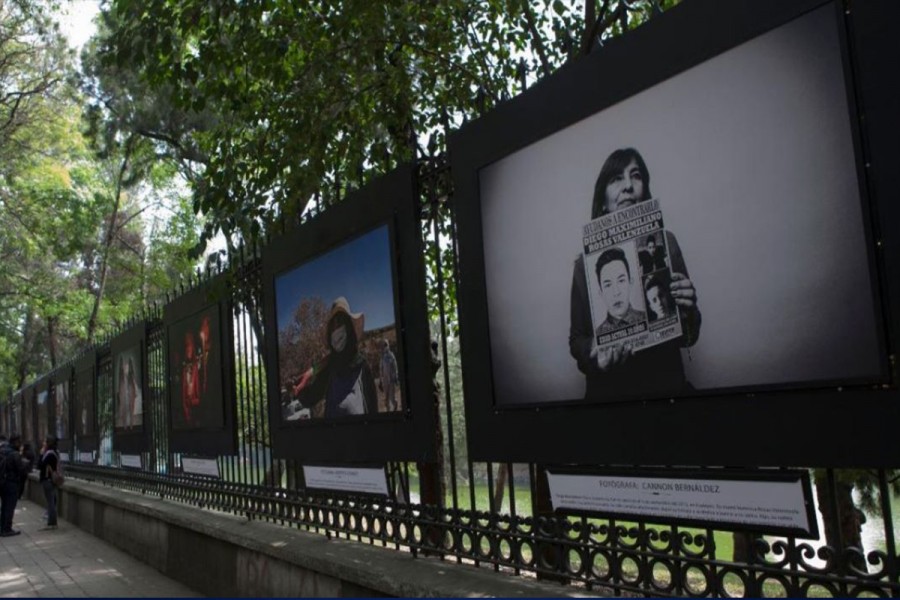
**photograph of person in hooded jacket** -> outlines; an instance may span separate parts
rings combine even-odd
[[[395,369],[384,369],[385,344],[396,347],[398,331],[395,314],[394,286],[389,227],[384,225],[351,240],[276,277],[276,319],[278,334],[278,363],[282,420],[292,422],[323,418],[330,419],[399,412],[402,406],[402,360],[397,356]]]

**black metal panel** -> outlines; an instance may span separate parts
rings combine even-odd
[[[33,411],[33,437],[32,441],[34,445],[35,451],[39,451],[49,431],[50,419],[50,407],[51,403],[50,394],[50,381],[48,375],[44,375],[35,382],[34,388]]]
[[[149,422],[150,408],[150,396],[147,379],[146,322],[141,321],[123,332],[110,341],[110,352],[112,360],[113,402],[113,449],[128,454],[141,453],[148,449],[151,426]],[[122,405],[118,387],[121,381],[123,393],[134,394],[137,389],[141,394],[141,413],[140,424],[135,423],[135,412]],[[132,370],[140,369],[139,377]]]
[[[752,466],[791,464],[832,466],[891,465],[900,450],[890,430],[900,415],[896,379],[889,374],[887,349],[896,330],[885,332],[879,303],[873,316],[878,336],[880,374],[856,378],[725,388],[627,396],[606,404],[591,404],[579,398],[547,398],[553,402],[508,406],[497,402],[490,339],[485,254],[479,170],[556,132],[610,107],[709,59],[821,7],[831,11],[841,32],[845,26],[842,4],[820,0],[714,2],[699,0],[685,3],[605,46],[602,50],[563,69],[504,106],[471,123],[451,138],[460,252],[460,320],[470,459],[514,462],[636,464],[718,464]],[[874,281],[878,239],[871,225],[865,177],[860,177],[868,260],[873,269],[872,284],[877,299],[881,294]],[[849,448],[820,443],[820,431],[832,429],[865,436],[871,443]],[[853,123],[856,161],[861,173],[860,124]],[[898,272],[889,264],[881,279]],[[522,373],[541,366],[521,363]],[[900,314],[895,303],[889,305],[892,315]],[[879,131],[892,131],[887,120]],[[885,17],[878,23],[897,23]],[[895,209],[892,232],[897,230]],[[548,198],[550,204],[565,200]]]
[[[163,320],[168,348],[166,364],[169,411],[169,449],[173,452],[190,453],[203,456],[234,455],[237,446],[235,424],[233,345],[230,295],[232,286],[225,275],[219,275],[173,301],[165,307]],[[211,403],[211,407],[191,424],[182,416],[188,408],[184,408],[184,386],[182,381],[185,363],[184,353],[185,335],[190,334],[198,345],[197,352],[201,352],[199,336],[193,337],[194,330],[200,328],[205,318],[209,328],[210,350],[198,372],[208,369],[206,388],[197,397],[199,403]]]
[[[52,372],[49,376],[50,385],[49,432],[57,437],[59,452],[71,453],[73,449],[73,401],[72,384],[74,371],[73,366],[68,364]],[[65,397],[61,402],[59,396],[60,386],[63,386]],[[64,414],[58,414],[64,410]]]
[[[97,355],[95,351],[91,350],[81,355],[74,363],[73,414],[73,431],[75,435],[75,447],[74,452],[96,452],[99,448],[99,439],[97,411],[97,383],[96,379]]]
[[[301,460],[305,462],[354,463],[405,459],[427,460],[435,455],[433,408],[429,388],[430,339],[424,289],[424,269],[419,222],[415,205],[415,182],[413,169],[406,165],[372,182],[302,226],[277,238],[263,252],[263,288],[270,429],[274,456]],[[276,323],[275,281],[278,275],[384,225],[389,226],[393,261],[395,319],[398,335],[398,360],[401,370],[403,398],[409,402],[403,411],[327,419],[286,422],[282,417],[278,368],[278,337]]]
[[[900,334],[900,201],[900,171],[896,167],[900,162],[900,148],[896,142],[896,135],[900,128],[900,70],[897,65],[900,54],[900,3],[890,0],[867,0],[863,2],[853,2],[847,12],[848,42],[855,86],[852,91],[858,109],[863,148],[865,174],[875,216],[875,234],[882,264],[881,284],[885,290],[885,304],[890,307],[888,318],[889,322],[891,361],[896,381],[896,352]]]

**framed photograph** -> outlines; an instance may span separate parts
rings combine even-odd
[[[35,406],[36,399],[35,396],[35,385],[29,385],[24,388],[22,394],[22,426],[21,435],[23,443],[30,443],[33,445],[37,440],[37,430],[35,424],[36,413]]]
[[[20,389],[13,393],[9,408],[10,423],[8,429],[9,435],[16,434],[23,435],[22,425],[23,403],[23,391]]]
[[[73,375],[73,370],[71,364],[55,370],[50,376],[51,396],[51,419],[50,433],[57,436],[60,451],[71,453],[72,449],[72,395],[71,391]]]
[[[112,363],[113,401],[113,446],[115,450],[130,453],[141,452],[148,447],[150,413],[147,401],[149,397],[145,380],[146,366],[145,336],[146,324],[141,322],[115,337],[110,344]]]
[[[50,393],[50,379],[46,376],[37,381],[35,385],[35,411],[36,427],[35,440],[37,449],[51,432],[50,427],[51,416],[50,415],[51,404]]]
[[[192,453],[208,456],[232,454],[236,452],[236,438],[234,422],[234,382],[230,334],[231,312],[223,299],[227,297],[225,276],[219,276],[201,287],[190,291],[166,306],[164,316],[168,344],[170,439],[170,449],[175,452]]]
[[[73,423],[74,434],[77,446],[76,452],[91,452],[99,449],[96,414],[96,353],[91,351],[78,358],[75,362],[73,410]]]
[[[900,415],[886,388],[896,389],[887,361],[896,332],[887,328],[883,239],[897,227],[875,219],[871,182],[866,175],[847,17],[840,2],[805,0],[720,2],[696,0],[678,6],[566,68],[451,137],[460,251],[461,338],[471,458],[482,460],[648,464],[710,464],[710,446],[716,461],[732,465],[854,463],[860,457],[821,448],[812,432],[827,423],[845,425],[850,406],[880,426]],[[675,432],[702,432],[702,444],[661,444]],[[887,434],[865,452],[882,463],[891,455],[882,445],[895,436]],[[753,432],[753,444],[736,444],[734,431]],[[521,439],[544,439],[547,444],[522,444]]]
[[[421,460],[434,455],[433,407],[429,399],[430,347],[425,301],[422,247],[414,201],[413,169],[405,166],[358,191],[310,222],[284,234],[268,247],[263,255],[264,302],[267,336],[269,379],[270,420],[276,456],[312,461],[352,463],[408,459]]]

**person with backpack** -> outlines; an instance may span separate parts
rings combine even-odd
[[[57,448],[58,441],[54,435],[48,435],[42,447],[38,466],[40,475],[40,483],[43,489],[47,505],[47,524],[42,530],[53,530],[57,529],[57,486],[52,475],[58,471],[60,464]]]
[[[21,444],[21,437],[17,434],[13,434],[7,443],[0,443],[0,537],[6,537],[19,535],[20,531],[12,529],[12,523],[19,494],[20,482],[26,478],[27,468],[19,451]]]

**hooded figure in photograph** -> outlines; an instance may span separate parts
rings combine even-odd
[[[315,406],[324,400],[324,417],[328,418],[377,413],[378,398],[373,375],[369,366],[358,347],[363,334],[364,318],[363,313],[351,313],[348,301],[342,296],[333,302],[326,325],[325,340],[329,352],[319,365],[304,374],[301,382],[294,388],[294,392],[304,406]]]
[[[571,293],[569,345],[571,354],[586,379],[585,400],[611,401],[624,397],[637,397],[676,393],[691,388],[685,378],[680,348],[692,346],[698,339],[701,320],[695,289],[690,279],[681,250],[674,235],[666,230],[665,237],[668,248],[672,274],[669,290],[681,316],[683,333],[679,338],[633,353],[631,346],[626,343],[600,350],[595,340],[583,255],[575,261]],[[651,198],[649,172],[641,155],[633,148],[615,150],[605,161],[596,182],[591,215],[593,219]]]

